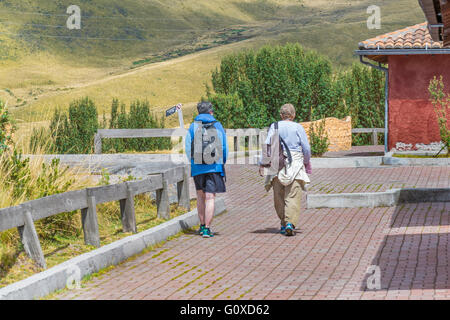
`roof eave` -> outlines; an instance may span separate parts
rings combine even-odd
[[[434,0],[418,0],[419,3],[422,9],[429,24],[428,27],[431,36],[434,41],[441,41],[441,33],[442,29],[440,28],[434,28],[430,26],[432,25],[436,25],[440,23],[440,21],[438,15],[440,12],[440,8],[435,8],[433,1]],[[439,12],[437,10],[435,9],[439,9]]]
[[[435,54],[450,54],[450,48],[446,48],[448,49],[379,49],[381,50],[376,49],[370,50],[372,49],[356,50],[355,53],[357,55],[412,55]]]

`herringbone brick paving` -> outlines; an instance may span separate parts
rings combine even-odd
[[[65,299],[244,299],[450,299],[450,268],[449,264],[450,208],[449,203],[430,203],[410,204],[392,208],[315,209],[303,210],[297,236],[288,238],[278,234],[279,225],[272,203],[272,193],[265,192],[256,168],[249,166],[228,166],[227,192],[224,196],[228,212],[216,218],[213,226],[217,236],[208,240],[188,233],[165,243],[161,248],[138,257],[87,283],[82,289],[69,291],[56,298]],[[393,188],[418,187],[449,187],[450,167],[389,167],[385,168],[333,169],[314,169],[309,193],[378,192]],[[366,273],[371,265],[380,269],[380,289],[368,289],[367,284],[372,273]]]

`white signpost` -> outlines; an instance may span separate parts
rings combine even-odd
[[[179,124],[182,129],[184,128],[184,123],[182,109],[182,104],[180,103],[175,106],[171,108],[166,111],[166,117],[168,117],[172,115],[177,112],[178,112]]]

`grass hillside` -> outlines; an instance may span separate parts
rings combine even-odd
[[[159,112],[180,101],[192,107],[205,92],[204,85],[210,78],[210,71],[219,65],[221,57],[236,50],[259,47],[265,44],[282,44],[288,42],[298,42],[330,57],[336,67],[345,67],[356,61],[353,55],[359,41],[424,21],[423,14],[416,0],[388,1],[384,0],[338,1],[308,0],[217,0],[213,2],[204,0],[176,0],[164,1],[142,0],[79,0],[78,4],[82,10],[81,30],[69,30],[64,26],[69,15],[65,12],[71,1],[26,0],[22,1],[5,0],[0,2],[0,98],[5,99],[15,117],[22,123],[48,120],[55,107],[66,108],[71,100],[88,95],[98,104],[100,112],[109,108],[112,98],[116,97],[127,103],[135,99],[147,99]],[[369,5],[377,5],[381,7],[382,30],[368,30],[366,24],[368,16],[366,10]]]

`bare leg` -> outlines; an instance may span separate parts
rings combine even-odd
[[[211,193],[206,193],[205,196],[205,224],[207,228],[209,228],[212,222],[214,215],[215,198],[215,194]]]
[[[205,193],[201,190],[197,190],[197,209],[200,222],[201,225],[205,225]]]

